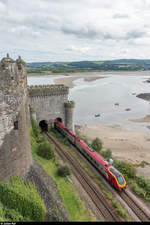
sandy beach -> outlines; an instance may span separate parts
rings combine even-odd
[[[145,117],[136,119],[129,119],[129,121],[136,122],[142,123],[141,122],[143,123],[144,122],[150,122],[150,115],[146,115]]]
[[[56,79],[54,80],[55,84],[63,84],[68,87],[71,88],[73,88],[74,87],[73,82],[74,80],[79,79],[84,77],[82,76],[73,75],[75,76],[73,77],[69,77]],[[85,75],[84,80],[89,82],[92,81],[102,78],[104,77],[96,76],[86,76]]]
[[[125,160],[129,162],[135,163],[139,163],[143,161],[150,163],[150,134],[129,130],[125,130],[120,128],[118,125],[110,126],[106,126],[102,124],[97,124],[99,125],[85,126],[81,127],[77,126],[77,129],[80,134],[85,136],[89,138],[89,140],[92,140],[97,137],[101,139],[103,143],[103,148],[106,149],[111,149],[112,151],[113,156],[121,160]],[[73,87],[73,86],[72,82],[76,79],[80,77],[78,76],[74,76],[76,77],[69,77],[57,79],[55,79],[55,83],[58,84],[63,84],[68,86],[69,87]],[[150,166],[148,165],[143,168],[139,167],[137,170],[138,174],[150,178]],[[148,115],[143,118],[136,119],[132,118],[131,117],[130,121],[135,122],[150,122],[150,115]],[[89,82],[96,79],[102,78],[103,77],[93,76],[88,76],[82,75],[80,78],[84,77]]]
[[[94,126],[84,126],[79,128],[79,126],[77,129],[80,134],[86,136],[90,140],[92,140],[97,137],[101,139],[103,144],[103,148],[106,149],[110,149],[112,152],[113,156],[121,160],[125,160],[132,163],[139,163],[143,161],[150,163],[150,135],[134,131],[126,130],[121,129],[119,126],[105,126],[101,124]],[[150,178],[150,166],[145,166],[147,167],[141,168],[139,167],[137,170],[138,174],[141,175],[145,176]]]
[[[135,76],[141,75],[146,76],[150,76],[149,71],[131,71],[122,71],[124,72],[116,71],[104,71],[102,72],[91,72],[69,73],[66,76],[66,78],[57,78],[57,74],[56,77],[55,81],[54,79],[55,84],[63,84],[71,88],[74,86],[73,83],[73,81],[77,79],[84,78],[85,81],[93,81],[97,79],[104,78],[103,75],[119,75],[124,76],[126,75]],[[62,74],[63,76],[66,74]],[[73,77],[69,77],[69,75],[71,76]]]

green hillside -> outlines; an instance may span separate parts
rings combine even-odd
[[[46,72],[59,73],[73,72],[92,71],[139,71],[150,70],[150,60],[146,59],[141,60],[135,59],[119,59],[117,60],[97,61],[87,61],[67,62],[39,62],[27,63],[27,67],[28,73],[42,73]]]

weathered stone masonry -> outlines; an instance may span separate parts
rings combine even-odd
[[[30,166],[32,163],[32,158],[30,144],[29,125],[30,127],[29,106],[29,101],[27,87],[27,80],[26,67],[24,61],[20,57],[15,61],[8,56],[4,58],[0,62],[0,180],[9,180],[9,177],[13,175],[18,175],[24,177],[29,170]]]
[[[30,86],[27,90],[27,79],[26,66],[24,61],[20,57],[15,61],[8,56],[4,58],[0,61],[0,180],[9,180],[10,176],[18,175],[24,177],[30,169],[32,162],[32,158],[30,142],[30,136],[29,132],[30,122],[30,118],[29,105],[32,110],[32,117],[37,120],[38,123],[43,120],[47,121],[48,124],[52,124],[57,119],[61,120],[69,129],[74,130],[73,113],[74,115],[74,102],[68,102],[68,96],[69,88],[62,85]],[[30,99],[29,99],[28,95],[29,93]]]
[[[74,131],[74,102],[72,101],[68,101],[68,98],[69,88],[63,85],[41,85],[37,86],[29,86],[28,88],[30,99],[30,104],[32,111],[32,117],[37,120],[38,124],[40,123],[38,122],[45,120],[48,124],[52,124],[55,120],[59,119],[70,129]]]

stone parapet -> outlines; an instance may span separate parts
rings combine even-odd
[[[76,107],[75,106],[75,102],[73,101],[69,101],[64,103],[65,107],[72,108]]]
[[[59,95],[64,95],[68,94],[69,90],[69,88],[63,85],[36,85],[34,86],[28,86],[28,90],[30,98],[31,97],[40,97],[44,96]]]

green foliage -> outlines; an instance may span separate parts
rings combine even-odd
[[[101,150],[100,154],[107,160],[111,158],[112,158],[112,151],[109,149],[105,150]]]
[[[123,173],[126,178],[126,179],[128,178],[130,178],[134,179],[136,175],[136,169],[134,165],[125,161],[114,160],[114,166],[122,173]]]
[[[53,158],[55,157],[54,150],[54,145],[50,144],[47,140],[45,140],[39,144],[37,150],[37,154],[42,157],[48,159],[48,160]]]
[[[7,220],[16,222],[21,221],[25,221],[23,222],[29,221],[30,223],[31,219],[24,217],[17,211],[13,209],[5,208],[5,218],[7,218]]]
[[[36,120],[34,120],[32,119],[31,123],[32,127],[33,135],[35,138],[39,138],[38,137],[40,134],[40,129],[38,125],[37,124]]]
[[[37,144],[38,143],[42,143],[46,141],[47,140],[45,136],[39,135],[36,139]]]
[[[126,218],[128,217],[127,212],[126,213],[125,209],[123,209],[120,203],[121,202],[119,202],[115,200],[112,201],[114,202],[112,202],[114,207],[116,208],[118,213],[122,216]]]
[[[45,217],[46,211],[43,201],[42,201],[38,192],[35,186],[30,182],[25,182],[25,183],[18,177],[14,178],[11,178],[11,186],[4,182],[0,182],[0,200],[5,208],[5,209],[6,216],[15,220],[24,218],[31,218],[25,220],[36,221],[43,221]],[[11,211],[8,209],[15,210],[17,212]],[[7,207],[8,210],[6,210]]]
[[[49,160],[50,159],[55,159],[54,149],[54,145],[50,144],[49,141],[47,141],[46,137],[42,136],[40,133],[40,128],[38,126],[36,121],[34,120],[32,120],[32,127],[30,129],[31,145],[32,151],[37,152],[38,155]]]
[[[150,60],[145,60],[127,59],[119,59],[121,60],[117,60],[97,61],[89,61],[69,62],[48,62],[28,63],[27,66],[28,66],[27,71],[29,73],[38,73],[36,74],[42,73],[44,76],[44,74],[53,73],[69,73],[85,71],[130,71],[145,70],[149,70],[150,68]]]
[[[89,140],[88,139],[86,136],[80,136],[79,134],[80,139],[81,139],[90,146]]]
[[[70,141],[69,143],[68,138],[65,137],[63,140],[64,145],[69,146],[70,146]]]
[[[58,175],[64,177],[70,175],[70,169],[68,165],[67,164],[65,165],[59,166],[58,171]]]
[[[147,165],[150,165],[150,163],[147,162],[143,160],[143,161],[138,164],[136,164],[136,166],[144,168],[146,164]]]
[[[4,218],[5,217],[0,217],[0,222],[9,221]]]
[[[139,196],[143,198],[145,198],[145,194],[146,194],[144,190],[138,186],[139,185],[135,182],[132,182],[131,185],[135,193]]]
[[[3,205],[0,201],[0,218],[4,218],[5,216],[3,208]]]
[[[36,152],[38,147],[38,142],[37,144],[36,139],[34,135],[32,127],[30,129],[30,137],[31,147],[32,151]]]
[[[138,186],[139,186],[139,188],[134,186],[134,188],[138,194],[139,195],[142,197],[143,197],[148,201],[150,202],[150,179],[148,178],[140,177],[136,177],[136,181]],[[139,192],[141,191],[142,188],[143,192],[144,193]],[[140,188],[140,191],[139,190]]]
[[[92,142],[91,147],[98,152],[100,152],[102,148],[102,141],[98,138],[96,137]]]

